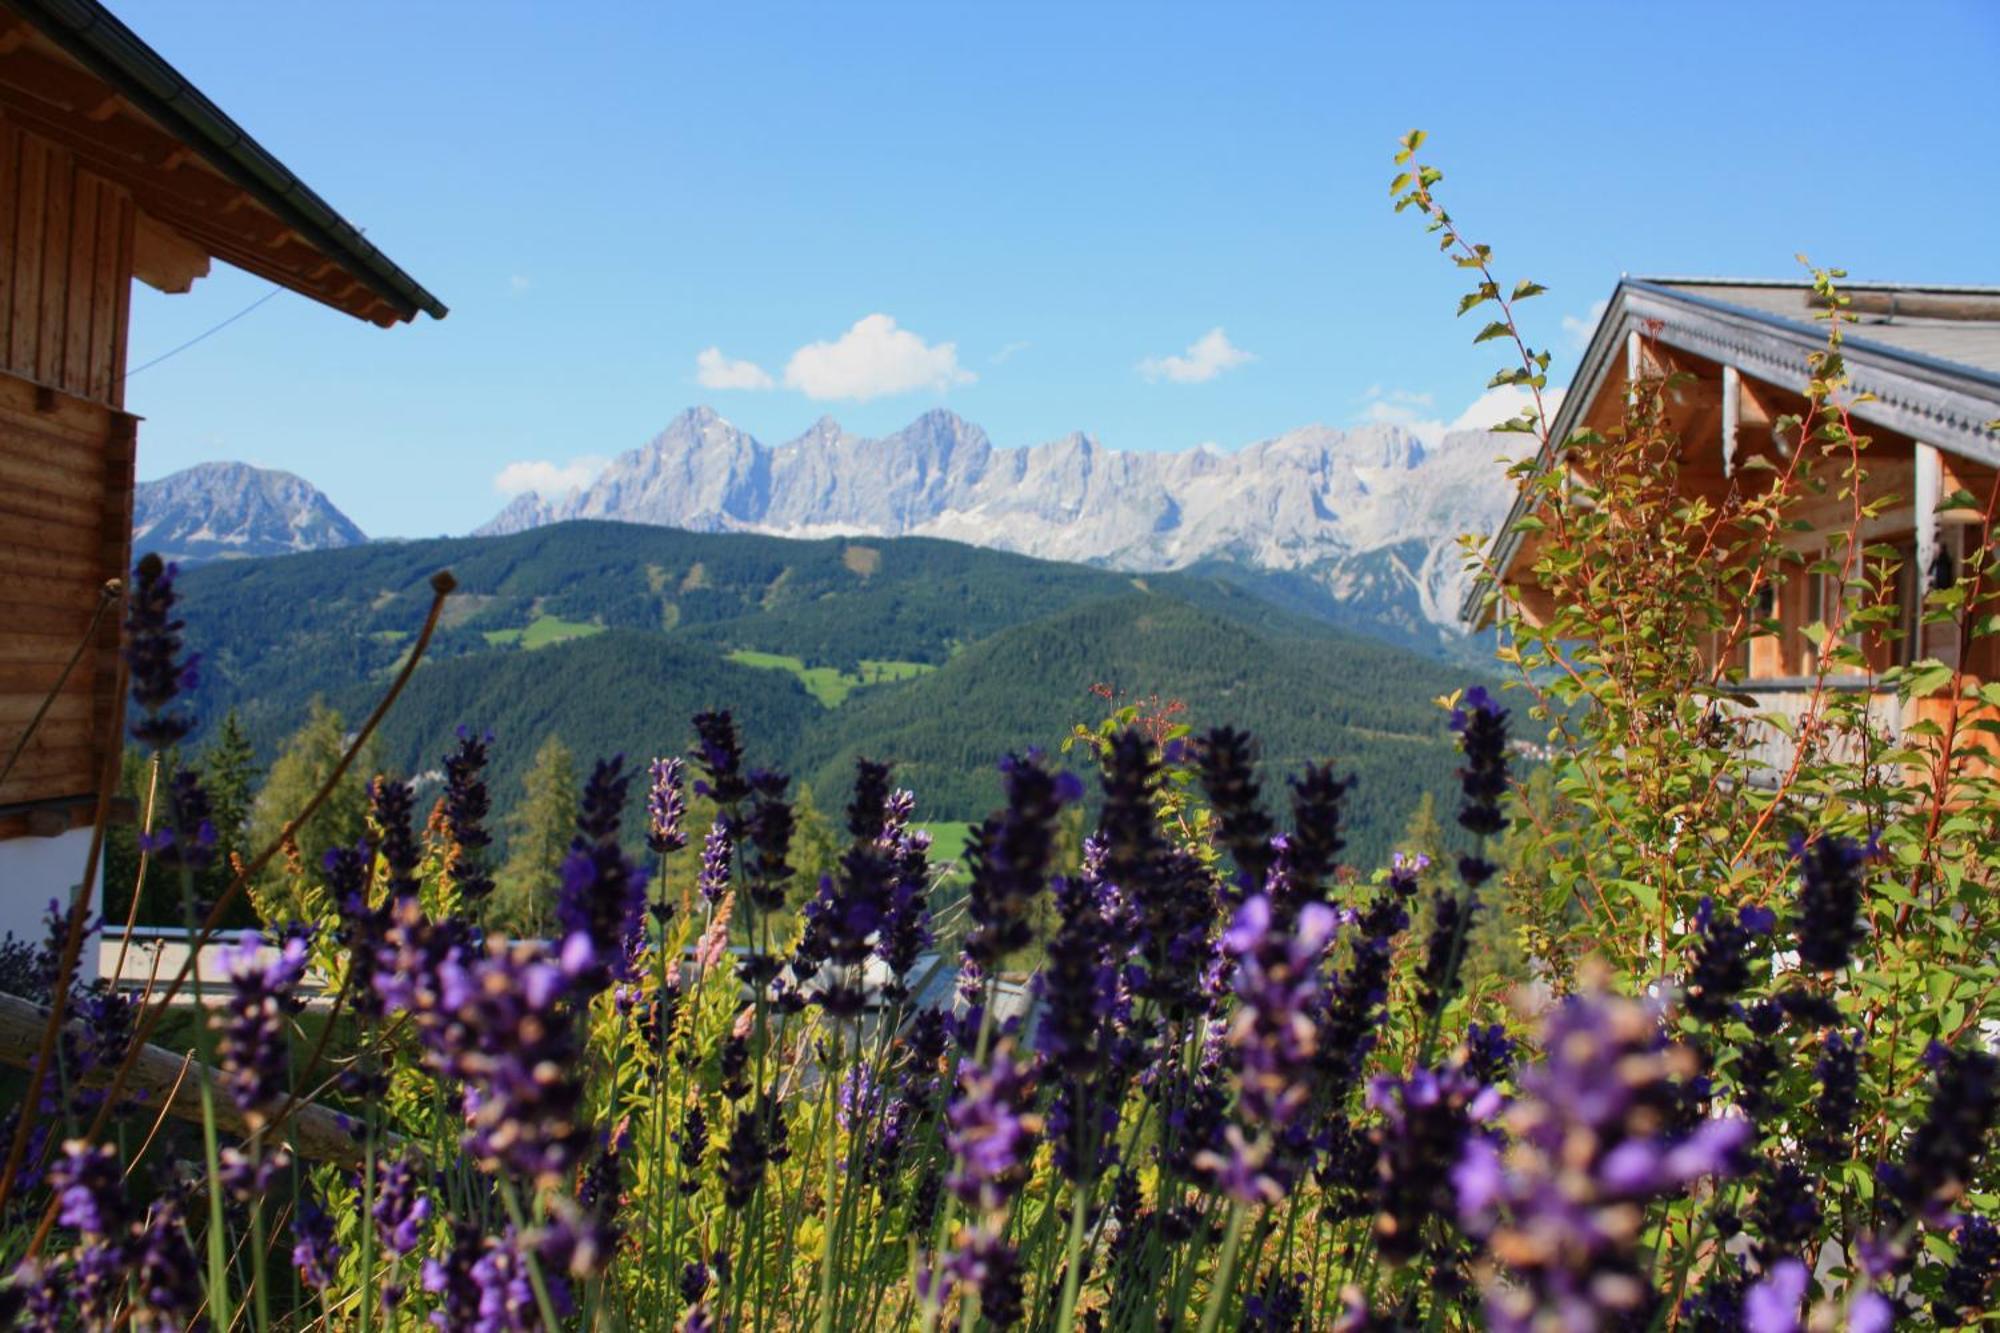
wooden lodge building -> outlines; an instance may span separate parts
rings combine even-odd
[[[1892,738],[1919,717],[1940,717],[1955,703],[1939,696],[1901,706],[1874,673],[1928,657],[1958,666],[1959,642],[1953,627],[1919,623],[1924,594],[1953,580],[1982,534],[1978,512],[1943,508],[1940,501],[1962,490],[1983,498],[1992,491],[2000,451],[2000,288],[1842,285],[1855,321],[1842,324],[1849,399],[1855,431],[1871,439],[1863,456],[1867,498],[1895,497],[1884,513],[1861,529],[1861,540],[1900,549],[1897,600],[1900,640],[1870,634],[1861,643],[1871,674],[1827,678],[1828,688],[1870,691],[1870,723]],[[1551,425],[1550,440],[1560,442],[1583,428],[1608,434],[1623,423],[1629,384],[1670,374],[1688,377],[1669,390],[1669,423],[1680,439],[1679,484],[1684,492],[1720,501],[1735,487],[1757,489],[1776,473],[1742,473],[1745,461],[1758,454],[1781,467],[1795,444],[1775,428],[1780,418],[1805,413],[1809,355],[1826,346],[1828,328],[1810,285],[1798,282],[1626,278],[1615,289]],[[1827,534],[1851,527],[1852,501],[1837,498],[1837,486],[1792,511],[1812,528],[1786,537],[1806,559],[1775,579],[1765,609],[1781,632],[1753,637],[1735,647],[1742,685],[1761,715],[1799,716],[1809,699],[1817,657],[1804,627],[1833,618],[1838,588],[1804,569],[1828,551]],[[1540,624],[1550,611],[1532,575],[1539,535],[1518,525],[1529,504],[1524,490],[1489,551],[1512,612]],[[1965,669],[1977,681],[2000,680],[2000,638],[1975,639]],[[1493,618],[1492,585],[1482,580],[1460,609],[1464,620],[1484,624]],[[1791,752],[1774,727],[1757,738],[1765,765],[1781,765]]]
[[[385,328],[446,309],[96,0],[0,0],[0,764],[20,748],[0,783],[0,932],[38,935],[38,916],[52,897],[66,901],[81,881],[99,786],[124,743],[123,701],[117,686],[121,606],[102,592],[129,569],[137,419],[123,410],[128,311],[134,278],[164,292],[185,292],[219,259],[338,310]]]

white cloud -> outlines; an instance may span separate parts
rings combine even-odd
[[[711,346],[698,353],[696,360],[698,383],[706,388],[722,390],[767,390],[775,387],[771,375],[753,362],[746,360],[731,360],[720,351],[719,347]]]
[[[1534,402],[1529,389],[1519,385],[1504,385],[1485,391],[1451,421],[1445,421],[1430,412],[1433,402],[1432,394],[1403,390],[1385,390],[1373,385],[1364,397],[1363,421],[1397,425],[1433,447],[1451,432],[1490,429],[1517,416]],[[1544,412],[1552,419],[1562,399],[1563,389],[1553,387],[1542,394]]]
[[[1199,338],[1181,354],[1147,358],[1139,363],[1138,370],[1149,380],[1167,379],[1179,383],[1198,383],[1210,380],[1224,372],[1253,360],[1253,355],[1231,344],[1219,325]]]
[[[784,373],[784,384],[814,399],[842,399],[858,401],[923,389],[939,391],[975,382],[977,376],[959,366],[955,343],[930,344],[917,334],[898,327],[894,318],[877,312],[859,320],[837,340],[810,343],[791,354]]]
[[[1019,352],[1026,350],[1032,346],[1031,342],[1023,340],[1008,343],[998,350],[990,359],[992,364],[1001,364],[1006,362]]]
[[[1450,431],[1489,429],[1519,415],[1524,409],[1534,406],[1534,396],[1527,387],[1519,385],[1503,385],[1486,391],[1473,401],[1446,429]],[[1541,397],[1543,411],[1552,418],[1560,404],[1565,390],[1559,387],[1543,390]]]
[[[1580,350],[1587,345],[1593,332],[1608,308],[1608,299],[1601,299],[1593,303],[1585,315],[1566,314],[1561,318],[1560,327],[1574,349]]]
[[[558,495],[588,485],[606,465],[606,459],[594,456],[583,456],[562,464],[545,460],[524,460],[507,463],[493,478],[493,487],[498,493],[509,496],[534,491],[546,497]]]
[[[525,292],[533,285],[529,277],[518,273],[510,276],[509,281],[509,288],[511,293],[518,294]]]

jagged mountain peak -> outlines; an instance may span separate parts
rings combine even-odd
[[[980,426],[939,407],[885,437],[856,437],[828,416],[782,446],[767,447],[704,407],[684,412],[644,449],[622,456],[577,495],[511,506],[478,532],[493,535],[570,518],[609,518],[705,531],[742,530],[808,537],[838,534],[928,535],[1040,556],[1136,570],[1179,568],[1218,558],[1267,569],[1304,572],[1340,597],[1357,584],[1355,561],[1369,558],[1368,597],[1381,601],[1389,583],[1400,589],[1393,616],[1456,631],[1450,619],[1464,575],[1455,544],[1462,531],[1491,532],[1512,496],[1488,432],[1459,433],[1430,445],[1395,423],[1376,422],[1346,430],[1315,423],[1230,451],[1208,446],[1173,453],[1110,449],[1082,430],[1031,447],[996,447]]]
[[[137,483],[134,494],[134,548],[184,563],[345,547],[365,543],[368,537],[315,486],[292,473],[231,461],[201,463],[156,480]]]

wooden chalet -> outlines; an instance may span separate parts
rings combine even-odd
[[[1863,541],[1900,548],[1899,640],[1872,634],[1861,642],[1871,674],[1828,679],[1830,689],[1869,691],[1871,723],[1892,738],[1919,717],[1939,716],[1954,703],[1936,696],[1902,707],[1874,673],[1928,657],[1958,666],[1959,642],[1951,627],[1920,624],[1924,593],[1954,580],[1973,544],[1988,539],[1976,511],[1944,509],[1939,501],[1961,490],[1987,496],[2000,458],[2000,326],[2000,288],[1843,285],[1855,321],[1842,325],[1851,394],[1873,396],[1850,405],[1856,431],[1871,437],[1864,456],[1868,497],[1895,497],[1886,512],[1860,530]],[[1720,502],[1734,488],[1759,489],[1775,472],[1744,473],[1745,462],[1760,454],[1781,468],[1793,445],[1775,427],[1781,417],[1807,411],[1808,355],[1825,347],[1828,328],[1810,285],[1798,282],[1626,278],[1614,291],[1551,426],[1550,439],[1560,442],[1583,428],[1609,433],[1623,422],[1629,384],[1670,374],[1691,377],[1669,391],[1671,425],[1681,439],[1680,486]],[[1832,618],[1838,587],[1799,566],[1778,578],[1767,603],[1781,631],[1754,637],[1736,647],[1745,692],[1761,714],[1798,716],[1810,696],[1816,657],[1804,627]],[[1519,526],[1529,503],[1523,493],[1489,552],[1514,612],[1537,624],[1550,612],[1531,573],[1540,536]],[[1849,529],[1852,504],[1831,492],[1805,500],[1794,513],[1812,527],[1786,538],[1811,563],[1827,551],[1827,533]],[[2000,680],[2000,640],[1976,640],[1964,668],[1978,681]],[[1479,625],[1492,619],[1491,583],[1481,582],[1462,605],[1462,617]],[[1781,765],[1790,752],[1776,729],[1763,729],[1764,764]]]
[[[116,685],[121,607],[102,592],[129,568],[137,419],[123,411],[131,280],[183,293],[219,259],[345,313],[386,328],[445,308],[96,0],[0,0],[0,626],[0,763],[26,735],[28,742],[0,785],[0,931],[28,932],[50,897],[66,898],[81,879],[100,778],[123,743],[122,699]],[[29,727],[58,680],[64,684],[31,733]]]

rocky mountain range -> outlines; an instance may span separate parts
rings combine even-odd
[[[196,465],[157,480],[137,483],[134,498],[134,552],[152,552],[187,565],[214,559],[253,557],[346,547],[366,542],[368,537],[317,488],[297,475],[236,462],[214,462]]]
[[[505,534],[568,519],[597,518],[709,531],[745,531],[797,537],[844,535],[931,536],[1038,556],[1139,571],[1216,565],[1339,621],[1433,650],[1460,639],[1455,613],[1467,583],[1458,536],[1492,532],[1513,494],[1501,461],[1522,439],[1483,431],[1450,433],[1432,445],[1393,423],[1345,430],[1312,425],[1229,453],[1208,445],[1177,453],[1110,450],[1083,433],[1033,447],[996,448],[981,428],[941,409],[884,438],[857,437],[828,417],[788,443],[768,447],[704,406],[684,412],[650,443],[615,458],[591,484],[560,496],[520,495],[475,535]]]

